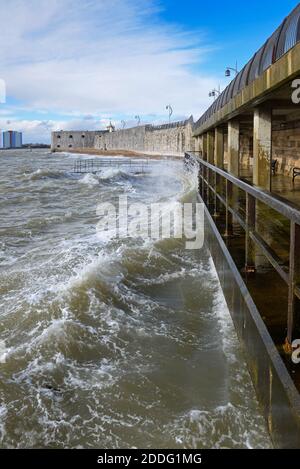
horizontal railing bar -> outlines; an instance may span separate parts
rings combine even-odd
[[[293,207],[285,203],[278,199],[275,195],[252,186],[245,182],[232,175],[221,169],[203,160],[196,155],[192,153],[186,153],[190,156],[196,160],[200,164],[206,167],[215,172],[224,178],[228,180],[236,186],[252,196],[261,202],[267,205],[288,219],[291,220],[300,225],[300,211]]]
[[[287,272],[288,268],[281,266],[282,262],[275,252],[274,252],[257,232],[249,229],[249,235],[253,242],[259,247],[263,254],[268,260],[282,279],[288,286],[289,282],[289,272]],[[205,178],[201,173],[199,176],[206,185],[213,193],[223,205],[232,215],[235,219],[241,226],[246,231],[246,224],[242,217],[231,207],[227,206],[225,198],[220,195],[215,189]],[[300,299],[300,287],[295,285],[294,290],[295,296]]]
[[[289,282],[289,274],[280,266],[281,260],[276,254],[267,244],[261,237],[257,232],[250,231],[249,234],[250,238],[256,243],[261,250],[262,252],[280,276],[285,282],[287,285]]]
[[[252,240],[259,248],[280,276],[288,285],[289,281],[289,275],[280,264],[282,264],[281,260],[276,254],[267,244],[256,231],[249,230],[249,235]],[[243,229],[246,230],[246,224],[242,217],[231,207],[229,205],[227,208]],[[207,185],[216,195],[221,203],[226,207],[226,202],[224,198],[216,192],[212,186],[202,177],[202,179]],[[300,294],[300,289],[295,287],[295,294]]]

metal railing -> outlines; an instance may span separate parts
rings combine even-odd
[[[109,159],[104,159],[99,158],[95,159],[79,159],[74,162],[73,173],[79,174],[90,173],[97,173],[106,168],[115,168],[120,169],[121,167],[129,171],[145,173],[149,170],[149,163],[148,159],[144,161],[139,160],[139,161],[124,159],[115,159],[117,158]]]
[[[239,224],[245,232],[245,269],[249,272],[255,271],[255,254],[257,247],[286,284],[288,288],[287,323],[287,330],[286,351],[291,351],[295,321],[295,306],[296,298],[300,299],[300,210],[284,202],[270,193],[253,186],[202,159],[195,153],[190,152],[185,154],[185,162],[198,168],[199,193],[204,203],[212,209],[215,216],[223,209],[225,213],[225,237],[231,236],[233,232],[233,220]],[[258,207],[259,203],[274,211],[285,218],[290,227],[289,256],[289,263],[288,267],[284,265],[279,257],[264,239],[258,231],[258,222],[261,212]],[[242,191],[245,197],[245,217],[236,209],[237,191]]]

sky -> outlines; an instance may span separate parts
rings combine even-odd
[[[237,1],[163,0],[0,0],[1,27],[0,32],[0,79],[6,83],[6,102],[0,104],[0,130],[12,129],[24,132],[23,140],[27,143],[49,143],[52,130],[94,130],[106,128],[110,120],[119,128],[123,120],[128,127],[136,124],[135,116],[139,115],[143,123],[162,123],[168,120],[166,105],[171,104],[173,111],[172,120],[180,120],[193,115],[196,120],[212,102],[208,95],[214,87],[224,89],[230,81],[223,73],[227,66],[242,68],[245,64],[296,5],[297,1],[255,0],[248,2]]]

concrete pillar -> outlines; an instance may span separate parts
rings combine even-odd
[[[271,177],[272,173],[271,169],[272,159],[272,112],[270,109],[256,108],[254,112],[254,121],[253,144],[253,183],[262,189],[271,191]]]
[[[219,167],[219,168],[223,169],[224,165],[224,138],[223,129],[219,127],[215,127],[215,143],[214,162],[215,166]]]
[[[207,134],[207,160],[209,163],[214,164],[214,133],[211,131],[210,130]]]
[[[202,135],[198,137],[198,151],[199,149],[198,157],[199,155],[202,159],[203,155],[203,135]]]
[[[271,191],[271,178],[272,173],[271,169],[272,151],[272,112],[269,108],[259,107],[254,110],[253,148],[253,183],[260,188],[266,190]],[[268,226],[265,222],[265,209],[264,205],[257,201],[256,204],[256,230],[267,244],[271,245],[272,241],[272,236]],[[268,262],[258,249],[256,249],[255,264],[257,270],[262,267],[269,266]]]
[[[198,138],[197,137],[193,137],[192,140],[192,142],[190,150],[192,151],[192,148],[193,146],[195,153],[197,149],[197,147]]]
[[[206,133],[202,135],[202,140],[203,156],[203,160],[207,161],[207,133]]]
[[[202,136],[197,136],[196,139],[196,144],[195,151],[197,152],[197,156],[200,156],[200,154],[202,147]]]
[[[198,136],[193,138],[194,142],[195,153],[196,152],[200,151],[199,150],[199,138]]]
[[[239,160],[240,134],[240,127],[239,122],[235,120],[228,121],[228,172],[235,176],[239,178],[240,168]]]

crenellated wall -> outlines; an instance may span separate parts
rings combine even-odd
[[[192,135],[193,125],[193,120],[191,117],[189,120],[158,126],[147,125],[126,129],[115,131],[117,132],[106,133],[96,136],[95,141],[95,148],[102,150],[131,150],[141,152],[148,154],[157,154],[183,156],[185,151],[193,149],[193,139]]]
[[[88,148],[102,150],[127,150],[150,154],[172,155],[177,156],[183,156],[185,151],[194,149],[194,140],[192,136],[193,126],[193,117],[187,120],[158,126],[146,125],[111,132],[105,131],[88,132],[78,131],[64,131],[52,133],[52,142],[51,147],[52,151],[70,151],[79,149],[83,151]]]

